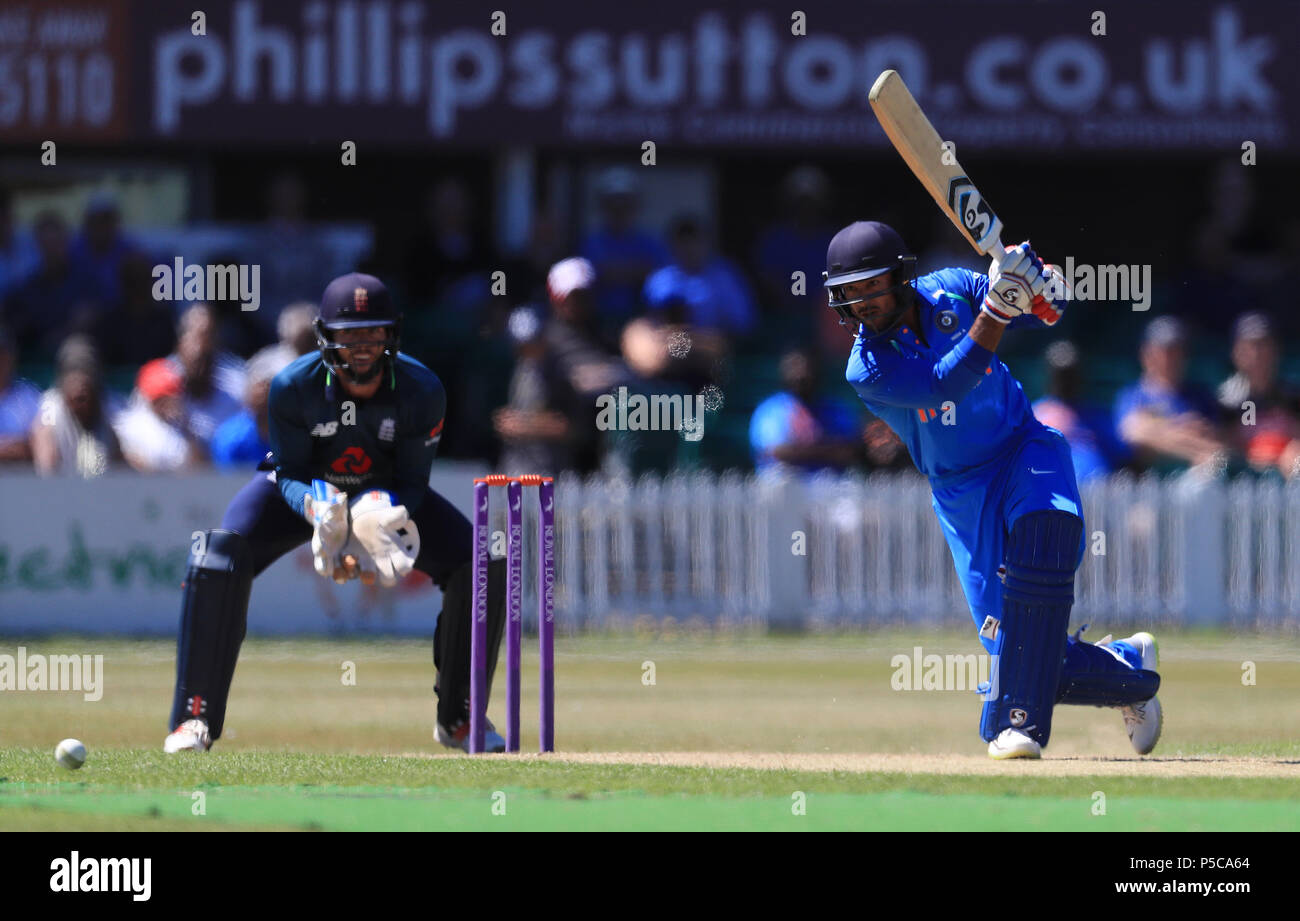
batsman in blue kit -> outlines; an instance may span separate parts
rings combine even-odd
[[[845,375],[867,407],[887,423],[906,444],[915,465],[930,480],[932,500],[982,643],[993,659],[990,686],[984,688],[980,730],[992,758],[1038,758],[1049,740],[1054,706],[1062,703],[1120,708],[1132,746],[1141,755],[1154,750],[1162,728],[1156,643],[1150,633],[1092,644],[1068,633],[1075,574],[1084,550],[1084,521],[1069,448],[1062,434],[1037,422],[1018,381],[994,354],[1006,330],[1050,326],[1059,321],[1069,299],[1063,278],[1025,243],[1008,250],[987,276],[954,267],[915,277],[916,261],[894,229],[877,222],[857,222],[841,230],[830,243],[824,277],[830,305],[843,323],[858,327]]]
[[[219,529],[209,530],[196,545],[184,582],[177,657],[177,680],[164,751],[206,751],[220,735],[238,654],[245,632],[252,580],[280,556],[310,541],[316,572],[328,579],[392,586],[416,568],[442,589],[443,606],[434,635],[435,692],[439,698],[434,737],[445,746],[468,750],[470,660],[471,527],[465,516],[427,485],[443,427],[447,394],[433,371],[399,350],[401,318],[380,280],[355,272],[335,279],[325,290],[315,324],[318,352],[299,357],[273,379],[269,397],[270,454],[252,479],[230,502]],[[504,564],[504,559],[489,565],[489,687],[504,626]],[[487,749],[504,751],[504,740],[488,725]]]

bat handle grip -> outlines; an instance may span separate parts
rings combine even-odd
[[[1006,249],[1000,236],[993,243],[988,252],[994,263],[1000,267],[1006,256]]]

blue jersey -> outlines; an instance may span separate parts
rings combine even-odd
[[[302,515],[304,497],[309,493],[311,479],[324,479],[352,496],[370,488],[388,489],[413,514],[424,496],[441,435],[447,398],[441,381],[428,367],[399,352],[374,396],[364,401],[349,397],[315,351],[295,360],[273,379],[269,397],[269,437],[280,491],[291,508]],[[354,402],[355,417],[345,412],[344,401]]]
[[[915,279],[920,330],[905,326],[870,341],[858,332],[845,375],[867,407],[889,425],[905,443],[918,470],[930,477],[942,477],[967,471],[998,459],[1031,428],[1040,428],[1019,383],[998,356],[966,337],[988,290],[988,277],[960,268],[946,268]],[[1035,316],[1019,316],[1010,326],[1041,325]]]
[[[1002,656],[1003,692],[986,695],[980,733],[989,742],[996,736],[999,710],[1018,693],[1031,702],[1006,712],[1033,718],[1024,731],[1032,731],[1073,676],[1099,666],[1080,660],[1054,673],[1053,656],[1061,657],[1072,598],[1069,588],[1049,580],[1011,593],[1013,574],[1025,571],[1068,573],[1070,584],[1084,549],[1082,506],[1069,447],[1063,435],[1035,419],[1019,383],[995,354],[967,336],[988,291],[988,277],[962,268],[947,268],[915,279],[915,328],[902,326],[882,336],[856,338],[845,375],[865,404],[901,437],[918,469],[930,478],[931,499],[980,639],[989,655]],[[1035,316],[1015,317],[1010,326],[1041,325]]]

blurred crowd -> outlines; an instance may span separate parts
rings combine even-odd
[[[447,386],[450,406],[441,456],[480,460],[506,470],[640,473],[692,466],[819,469],[912,469],[900,440],[857,401],[841,375],[852,338],[825,306],[820,277],[828,241],[837,228],[829,183],[819,170],[805,166],[792,170],[776,193],[770,225],[755,229],[749,254],[721,250],[718,230],[701,213],[681,213],[659,234],[643,220],[643,193],[633,170],[609,168],[595,180],[596,219],[590,231],[576,238],[543,207],[522,254],[495,254],[479,217],[486,210],[465,181],[449,176],[431,184],[409,234],[384,244],[361,269],[383,277],[405,308],[403,349],[433,367]],[[264,221],[240,251],[219,256],[217,264],[254,261],[261,266],[261,307],[251,314],[237,304],[154,299],[152,267],[172,260],[131,239],[112,196],[94,196],[75,230],[53,211],[18,227],[8,194],[0,189],[0,463],[44,473],[92,477],[118,466],[146,473],[254,467],[266,451],[269,382],[292,359],[316,348],[311,320],[332,268],[311,231],[303,182],[286,173],[270,182]],[[1282,373],[1285,336],[1251,296],[1295,267],[1257,257],[1230,177],[1195,235],[1200,285],[1146,324],[1127,358],[1139,371],[1103,397],[1091,381],[1093,345],[1049,334],[1034,341],[1039,353],[1013,359],[1014,372],[1030,360],[1043,368],[1034,413],[1069,439],[1081,481],[1117,470],[1169,470],[1202,465],[1292,477],[1300,467],[1300,392]],[[705,436],[697,442],[669,429],[602,430],[596,423],[598,396],[623,391],[633,395],[706,395]],[[1197,334],[1230,335],[1230,371],[1214,391],[1188,372]],[[937,231],[933,247],[920,253],[921,270],[971,262],[970,254],[945,249]],[[494,290],[493,272],[507,280],[508,296]]]

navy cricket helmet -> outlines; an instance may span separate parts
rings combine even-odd
[[[385,364],[390,365],[399,348],[402,316],[394,307],[386,286],[376,277],[360,273],[349,273],[333,280],[326,288],[313,326],[323,362],[335,373],[359,384],[367,383],[379,373]],[[383,346],[383,361],[377,362],[365,375],[357,375],[342,359],[339,350],[348,346],[336,343],[333,335],[340,330],[383,327],[387,334]]]
[[[826,271],[822,274],[829,297],[829,305],[840,317],[841,326],[847,321],[856,324],[862,322],[849,310],[853,306],[892,292],[896,294],[897,308],[871,333],[878,335],[888,332],[912,304],[910,283],[915,276],[916,256],[910,253],[900,235],[886,224],[873,221],[859,221],[845,227],[834,236],[828,248]],[[845,286],[896,270],[894,284],[868,296],[851,297]]]

